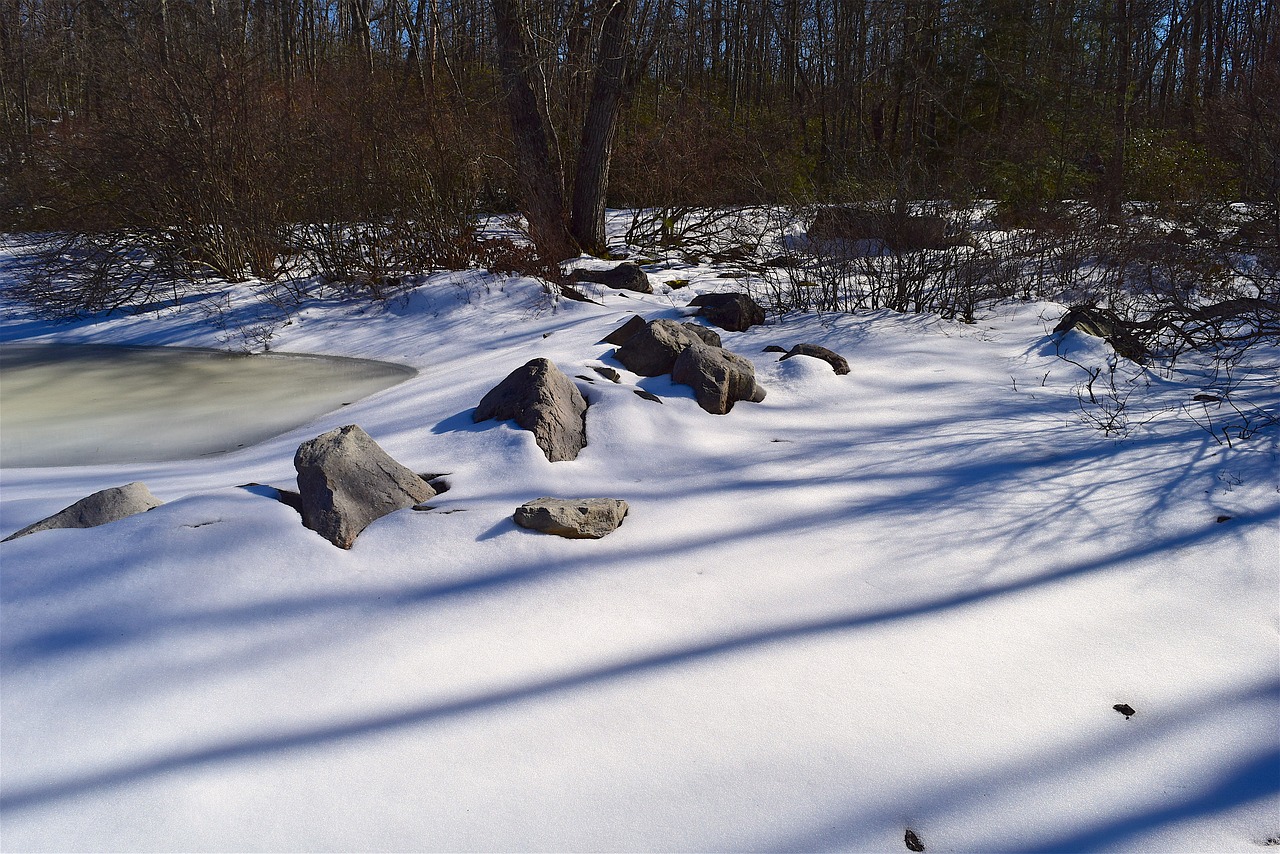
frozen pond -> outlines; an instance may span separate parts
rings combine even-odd
[[[75,465],[183,459],[220,453],[254,444],[416,375],[412,368],[376,361],[295,354],[243,355],[187,348],[66,345],[0,344],[0,467]]]

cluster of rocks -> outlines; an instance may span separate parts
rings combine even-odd
[[[718,334],[697,324],[660,319],[646,323],[637,317],[630,320],[604,340],[618,345],[612,356],[630,371],[645,376],[671,375],[674,382],[690,386],[700,407],[711,414],[727,414],[737,401],[761,402],[766,392],[755,380],[754,366],[746,359],[723,348]]]
[[[358,425],[345,425],[300,444],[294,456],[298,493],[279,492],[280,500],[298,510],[303,524],[340,548],[349,549],[368,524],[390,513],[407,508],[430,509],[424,503],[445,488],[430,475],[417,474],[394,459]],[[691,386],[700,407],[714,414],[727,414],[738,400],[762,401],[766,393],[756,382],[751,362],[723,348],[719,334],[698,324],[661,320],[647,322],[635,315],[603,340],[616,346],[614,357],[631,371],[648,377],[671,373],[673,381]],[[484,396],[473,413],[473,421],[508,420],[533,433],[537,444],[550,462],[574,460],[586,443],[585,417],[588,405],[575,383],[546,358],[536,358],[515,370]],[[628,513],[627,502],[611,498],[542,498],[519,506],[512,519],[521,527],[569,538],[601,538],[617,528]],[[99,491],[5,539],[10,540],[48,529],[96,527],[153,509],[162,503],[141,482]],[[763,311],[744,294],[716,294],[697,298],[694,302],[708,320],[728,330],[740,330],[763,321]],[[797,345],[785,358],[798,354],[840,360],[835,354],[812,345]]]

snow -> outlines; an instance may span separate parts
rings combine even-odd
[[[716,417],[700,410],[687,387],[627,373],[597,341],[632,314],[683,319],[694,294],[737,286],[710,266],[670,267],[653,280],[690,279],[690,287],[644,295],[600,290],[603,306],[550,299],[537,281],[471,272],[440,273],[385,304],[308,303],[273,334],[271,350],[381,359],[417,368],[417,376],[260,444],[226,455],[181,461],[55,468],[4,468],[0,475],[0,536],[13,532],[99,489],[141,479],[166,505],[100,529],[47,531],[0,545],[0,844],[6,850],[901,850],[909,826],[931,851],[1050,850],[1249,851],[1280,835],[1280,659],[1277,655],[1280,470],[1275,428],[1228,448],[1177,410],[1200,389],[1184,377],[1143,374],[1128,401],[1135,423],[1117,439],[1082,422],[1077,387],[1087,377],[1056,350],[1087,366],[1105,364],[1110,348],[1077,334],[1049,335],[1064,307],[1043,301],[997,305],[970,324],[889,313],[788,315],[742,333],[721,333],[727,347],[751,360],[769,397]],[[344,423],[359,423],[398,461],[451,482],[429,512],[400,511],[370,525],[349,552],[331,546],[255,483],[292,489],[297,444]],[[469,418],[480,397],[514,368],[542,355],[573,377],[588,399],[588,445],[575,462],[548,463],[526,431]],[[226,330],[192,309],[46,325],[10,303],[0,317],[0,340],[227,346]],[[632,508],[621,528],[600,541],[571,541],[517,529],[510,517],[517,504],[541,496],[624,498]],[[846,356],[852,373],[837,377],[823,361],[760,352],[807,341]],[[1273,367],[1243,375],[1274,406]],[[230,303],[250,299],[253,284],[226,287]],[[618,368],[622,384],[597,377],[590,365]]]

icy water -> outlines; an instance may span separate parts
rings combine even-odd
[[[395,385],[417,374],[412,368],[377,361],[295,354],[243,355],[189,348],[0,344],[0,467],[55,466],[186,459],[231,451],[265,440],[375,392]]]

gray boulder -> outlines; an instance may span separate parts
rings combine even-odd
[[[563,373],[548,359],[538,358],[515,370],[484,396],[473,414],[473,421],[479,422],[491,419],[515,421],[521,428],[533,432],[537,444],[551,462],[574,460],[586,443],[585,416],[587,403],[570,378]]]
[[[341,548],[350,549],[359,534],[373,521],[396,510],[411,507],[437,494],[420,476],[391,458],[366,432],[356,425],[348,425],[323,434],[300,445],[294,459],[300,498],[300,508],[303,524]]]
[[[748,360],[722,348],[699,345],[684,350],[677,359],[672,372],[672,381],[690,386],[694,389],[695,399],[704,410],[713,414],[727,414],[740,399],[758,403],[765,398],[765,390],[755,382],[754,368]]]
[[[688,322],[682,324],[682,327],[693,333],[704,343],[710,346],[717,347],[723,346],[721,338],[714,330],[696,323]]]
[[[652,293],[652,286],[646,273],[635,263],[626,262],[609,269],[581,269],[573,271],[569,276],[570,281],[596,283],[612,288],[643,293]]]
[[[647,325],[645,320],[640,315],[632,315],[627,321],[598,342],[598,344],[608,344],[619,346],[625,343],[629,338],[643,330]]]
[[[671,372],[678,356],[686,349],[694,345],[704,345],[701,336],[692,332],[679,323],[669,320],[656,320],[647,324],[645,329],[632,336],[614,352],[614,357],[628,369],[643,376],[657,376]]]
[[[585,538],[598,539],[612,532],[620,526],[629,509],[626,501],[606,498],[562,499],[543,497],[519,506],[512,517],[518,526],[573,539]]]
[[[18,531],[1,541],[7,541],[41,531],[62,528],[87,528],[99,526],[150,510],[162,504],[142,482],[133,482],[123,486],[110,488],[96,492],[78,501],[55,514]]]
[[[699,295],[691,301],[689,305],[701,307],[698,313],[714,325],[729,331],[743,331],[754,325],[764,324],[765,311],[746,293],[712,293]]]
[[[778,361],[783,361],[797,355],[807,356],[824,360],[830,364],[837,375],[847,375],[850,371],[847,361],[843,357],[827,348],[812,344],[802,343],[794,346]]]

